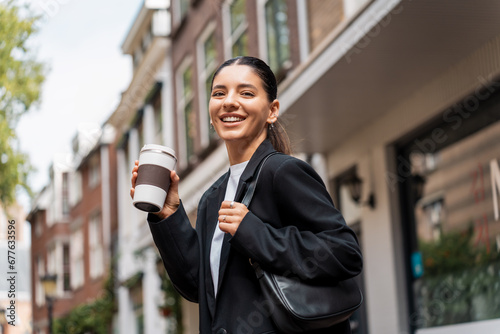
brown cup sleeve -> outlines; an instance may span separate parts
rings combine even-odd
[[[149,164],[144,164],[139,166],[138,170],[138,174],[136,182],[136,186],[139,185],[152,185],[161,188],[167,193],[170,185],[170,170],[166,168],[157,165]]]

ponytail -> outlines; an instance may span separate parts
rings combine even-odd
[[[278,118],[277,121],[269,125],[267,132],[267,137],[270,141],[276,151],[289,155],[292,153],[290,141],[288,135],[285,130]]]

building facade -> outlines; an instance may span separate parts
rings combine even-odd
[[[169,1],[144,1],[122,44],[123,54],[130,55],[133,72],[132,78],[117,107],[106,123],[117,129],[116,144],[117,173],[118,215],[119,226],[117,256],[117,273],[118,319],[116,328],[118,333],[142,334],[165,333],[175,327],[175,317],[167,315],[172,313],[170,308],[166,306],[167,296],[162,284],[165,270],[158,270],[159,258],[146,221],[146,214],[134,208],[129,194],[132,168],[142,146],[148,142],[173,146],[173,124],[171,120],[171,67],[168,55],[170,47],[170,32],[171,28],[169,8]]]
[[[0,283],[0,311],[2,334],[26,334],[32,332],[31,287],[30,286],[30,240],[28,232],[26,229],[25,212],[21,205],[15,203],[6,207],[6,206],[0,203],[0,245],[1,253],[5,255],[0,260],[0,264],[5,270],[4,278]]]
[[[65,318],[76,307],[93,302],[102,294],[105,282],[110,272],[117,237],[116,184],[116,156],[113,144],[115,137],[115,131],[110,127],[92,126],[83,126],[74,137],[72,154],[59,155],[55,158],[50,170],[50,182],[38,196],[27,219],[32,225],[32,246],[31,253],[32,265],[31,286],[33,293],[33,333],[48,333],[48,306],[41,280],[45,275],[56,275],[56,288],[53,306],[53,319]]]
[[[33,244],[33,296],[43,305],[43,295],[37,296],[37,277],[53,262],[47,254],[54,247],[64,259],[65,243],[71,242],[70,287],[87,282],[92,275],[99,275],[100,269],[91,273],[82,251],[72,247],[91,235],[113,249],[113,226],[117,226],[116,241],[118,313],[116,332],[131,334],[166,332],[182,323],[183,333],[198,333],[197,305],[181,301],[182,320],[169,315],[175,304],[164,306],[174,295],[165,289],[158,257],[144,214],[133,207],[129,193],[132,168],[143,144],[161,144],[174,148],[178,157],[177,171],[181,178],[179,190],[185,208],[194,226],[198,202],[204,191],[229,168],[225,147],[209,127],[208,106],[212,73],[224,60],[241,54],[262,57],[276,73],[279,83],[280,116],[291,139],[295,155],[311,164],[325,181],[334,201],[358,236],[364,255],[364,271],[358,278],[366,300],[350,321],[354,334],[416,334],[497,333],[500,323],[500,230],[499,207],[500,185],[500,33],[499,22],[500,4],[485,0],[475,1],[345,0],[145,0],[122,44],[123,53],[131,55],[132,79],[116,109],[105,123],[116,131],[109,148],[116,147],[116,187],[109,183],[108,194],[102,187],[97,196],[88,188],[81,196],[90,196],[85,207],[72,205],[70,225],[62,213],[55,217],[53,211],[64,212],[64,205],[52,199],[64,172],[57,173],[31,213],[33,233],[43,244]],[[91,166],[102,165],[103,149],[95,150],[78,164],[82,180],[95,178]],[[111,197],[116,192],[116,223],[113,218],[113,201],[99,208],[97,203]],[[93,257],[101,251],[96,244],[84,241]],[[34,307],[35,324],[41,328],[43,323]],[[99,225],[108,226],[100,234],[91,227]],[[64,296],[64,281],[60,281],[60,293]],[[56,227],[67,230],[58,237]],[[64,265],[57,265],[58,272],[64,274]],[[109,175],[114,175],[111,161]]]
[[[203,191],[228,168],[226,150],[209,129],[207,107],[211,74],[223,60],[238,55],[253,55],[266,59],[278,76],[282,119],[294,144],[296,155],[311,163],[324,178],[335,201],[359,237],[365,256],[365,268],[359,279],[365,295],[365,304],[352,320],[353,333],[364,333],[495,333],[500,317],[497,300],[499,243],[498,238],[498,109],[496,102],[500,65],[499,30],[496,26],[498,3],[466,1],[459,6],[454,2],[375,0],[344,1],[338,0],[199,1],[175,0],[171,2],[172,28],[167,58],[172,70],[163,85],[172,91],[164,116],[172,122],[162,143],[174,147],[179,157],[180,195],[194,224],[196,207]],[[354,181],[361,182],[361,194],[354,196],[349,190]],[[195,317],[186,312],[184,320],[193,325]],[[140,144],[128,152],[139,152]]]

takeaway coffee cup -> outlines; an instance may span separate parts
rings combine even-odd
[[[148,144],[143,147],[140,152],[138,171],[134,195],[133,204],[137,209],[148,212],[159,212],[163,207],[170,184],[170,173],[175,167],[177,161],[174,150],[164,146],[152,144]]]

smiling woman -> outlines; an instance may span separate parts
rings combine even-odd
[[[221,81],[231,77],[231,74],[225,76],[227,78],[219,78],[219,73],[228,68],[235,74],[241,75],[243,74],[248,75],[250,81],[241,80],[238,88],[243,89],[242,93],[248,97],[254,97],[260,99],[262,103],[267,103],[269,108],[272,112],[273,118],[267,121],[268,126],[267,137],[271,142],[277,151],[287,154],[291,154],[290,142],[285,130],[278,120],[279,108],[279,102],[277,99],[277,82],[273,73],[267,65],[258,58],[250,57],[237,57],[228,60],[222,64],[214,74],[212,84],[212,93],[211,106],[215,99],[222,99],[224,94],[216,90],[228,87],[219,87],[216,79]],[[262,95],[259,96],[253,96],[257,91]],[[262,94],[266,95],[267,101],[264,101]],[[240,65],[231,69],[231,65]],[[214,94],[218,94],[217,98]],[[245,87],[247,90],[243,90]]]
[[[154,239],[173,284],[186,299],[200,304],[200,333],[237,333],[241,331],[259,333],[279,333],[268,309],[268,303],[248,259],[256,260],[265,270],[311,282],[337,282],[358,275],[362,267],[361,253],[356,237],[334,205],[319,175],[306,163],[289,155],[289,141],[278,121],[280,103],[277,99],[277,86],[274,74],[262,60],[251,57],[237,57],[224,62],[214,74],[209,109],[211,120],[218,135],[224,140],[231,168],[205,192],[199,203],[196,228],[192,227],[178,194],[179,176],[171,171],[171,184],[163,210],[156,214],[149,214],[148,221]],[[313,333],[350,333],[349,321],[345,321]],[[255,184],[254,200],[247,207],[242,201],[258,169],[260,176]],[[132,198],[134,194],[138,169],[137,164],[132,171]],[[262,169],[258,168],[265,159],[266,163]]]
[[[225,141],[228,152],[230,164],[234,165],[249,160],[254,151],[267,136],[267,126],[275,122],[279,112],[279,100],[268,101],[266,94],[260,79],[249,66],[239,65],[224,67],[214,79],[212,94],[209,105],[210,116],[216,132]]]

